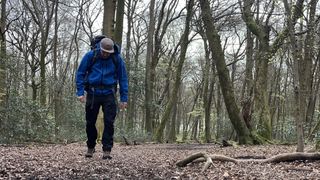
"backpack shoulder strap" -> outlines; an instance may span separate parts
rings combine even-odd
[[[113,63],[114,64],[116,68],[116,73],[118,70],[119,64],[119,60],[117,58],[115,54],[111,54],[111,56]]]
[[[94,55],[93,56],[89,61],[90,61],[88,67],[87,68],[87,72],[90,73],[91,73],[91,70],[96,61],[98,53],[97,54],[97,50],[93,50]]]

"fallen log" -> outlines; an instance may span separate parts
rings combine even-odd
[[[320,160],[320,153],[300,153],[302,152],[287,153],[276,155],[266,159],[238,159],[222,155],[217,154],[209,155],[203,152],[201,152],[193,154],[186,158],[177,162],[176,165],[179,167],[183,167],[190,163],[206,162],[202,170],[202,172],[206,170],[213,162],[214,161],[221,161],[237,163],[246,162],[268,163],[291,162],[293,161],[306,160],[314,161],[316,160]]]

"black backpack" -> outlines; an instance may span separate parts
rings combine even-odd
[[[88,77],[91,72],[92,72],[92,68],[96,61],[99,51],[97,50],[98,44],[102,39],[106,37],[105,35],[98,35],[94,37],[90,40],[90,47],[92,51],[93,49],[94,55],[92,59],[91,59],[87,68],[85,79],[85,89],[88,89],[90,85],[89,85],[88,81]],[[114,53],[113,53],[109,55],[111,55],[112,61],[115,66],[116,70],[116,72],[118,72],[119,62],[116,57]],[[119,45],[114,44],[114,49],[119,49],[118,46]],[[117,76],[117,73],[115,73],[115,76]]]

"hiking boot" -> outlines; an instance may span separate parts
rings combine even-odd
[[[86,152],[85,157],[91,158],[92,157],[94,152],[95,152],[95,149],[93,148],[88,148],[87,153]]]
[[[111,155],[109,154],[112,152],[108,151],[103,151],[103,154],[102,159],[112,159]]]

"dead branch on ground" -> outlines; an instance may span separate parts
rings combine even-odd
[[[202,172],[204,172],[213,162],[214,161],[223,161],[236,163],[247,162],[268,163],[269,163],[290,162],[298,160],[309,160],[313,161],[316,160],[320,160],[320,153],[300,153],[302,152],[287,153],[276,155],[266,159],[238,159],[222,155],[217,154],[209,155],[205,153],[201,152],[200,153],[196,153],[184,159],[177,162],[176,165],[179,167],[183,167],[190,163],[203,162],[205,162]]]

